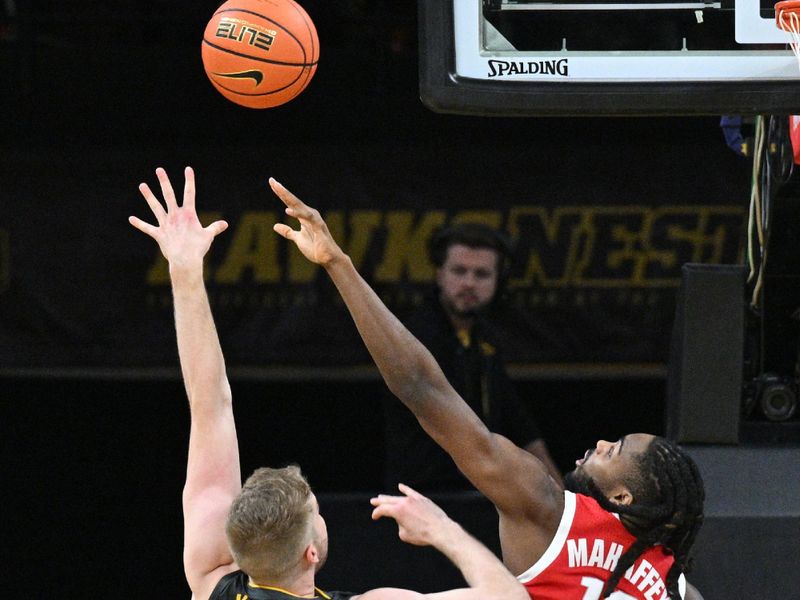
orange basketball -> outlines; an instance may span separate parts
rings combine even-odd
[[[216,89],[224,96],[235,103],[252,108],[268,108],[283,104],[293,99],[305,89],[316,71],[319,55],[319,41],[314,24],[302,7],[292,0],[228,0],[217,9],[206,27],[202,44],[202,56],[205,72]]]

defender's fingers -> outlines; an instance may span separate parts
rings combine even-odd
[[[404,498],[383,494],[381,494],[370,499],[370,503],[376,506],[383,504],[395,504]]]
[[[228,227],[228,223],[223,220],[219,220],[212,223],[204,229],[212,233],[214,237],[225,231]]]
[[[144,233],[155,239],[159,227],[156,227],[143,221],[137,217],[133,216],[129,216],[128,220],[131,225]]]
[[[185,181],[183,199],[183,206],[194,209],[195,204],[195,193],[196,193],[194,172],[191,167],[187,166],[184,171],[185,177]]]
[[[178,208],[176,198],[170,181],[165,170],[160,167],[156,169],[156,174],[159,181],[164,199],[167,206],[167,212]]]
[[[381,504],[372,511],[372,519],[377,520],[383,517],[395,518],[396,512],[394,505]]]
[[[424,496],[412,488],[402,483],[398,483],[398,489],[404,494],[408,497],[415,498],[423,498]]]
[[[139,190],[147,202],[158,222],[161,223],[166,215],[164,208],[160,202],[152,192],[147,183],[141,183],[139,186]]]

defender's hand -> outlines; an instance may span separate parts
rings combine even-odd
[[[190,166],[185,168],[185,182],[182,207],[178,205],[170,180],[163,168],[156,169],[166,209],[153,193],[147,183],[140,183],[139,189],[150,207],[157,221],[158,226],[151,225],[134,216],[129,217],[130,224],[156,240],[163,255],[169,262],[171,267],[202,265],[202,261],[214,238],[229,226],[225,221],[216,221],[204,229],[200,223],[195,208],[195,184],[193,171]]]
[[[300,230],[293,230],[288,225],[280,223],[274,225],[274,231],[283,237],[295,243],[304,256],[313,263],[326,266],[344,255],[342,251],[333,239],[324,221],[317,210],[308,206],[274,179],[270,177],[269,184],[274,192],[283,202],[286,206],[285,212],[288,216],[298,219],[300,226]]]
[[[399,489],[405,496],[380,495],[371,499],[371,504],[376,507],[371,515],[374,520],[383,517],[391,517],[397,521],[401,541],[420,546],[433,545],[447,535],[448,528],[457,526],[445,513],[442,509],[429,499],[411,488],[403,484],[399,484]]]

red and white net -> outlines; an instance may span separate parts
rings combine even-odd
[[[789,33],[791,37],[790,45],[800,64],[800,0],[785,0],[775,4],[775,9],[776,23],[779,28]]]

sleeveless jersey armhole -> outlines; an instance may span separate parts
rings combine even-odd
[[[528,569],[516,578],[522,583],[526,583],[530,581],[546,569],[559,555],[565,543],[573,522],[576,506],[576,498],[574,493],[565,490],[564,495],[564,508],[560,522],[556,532],[549,546],[539,559]]]

